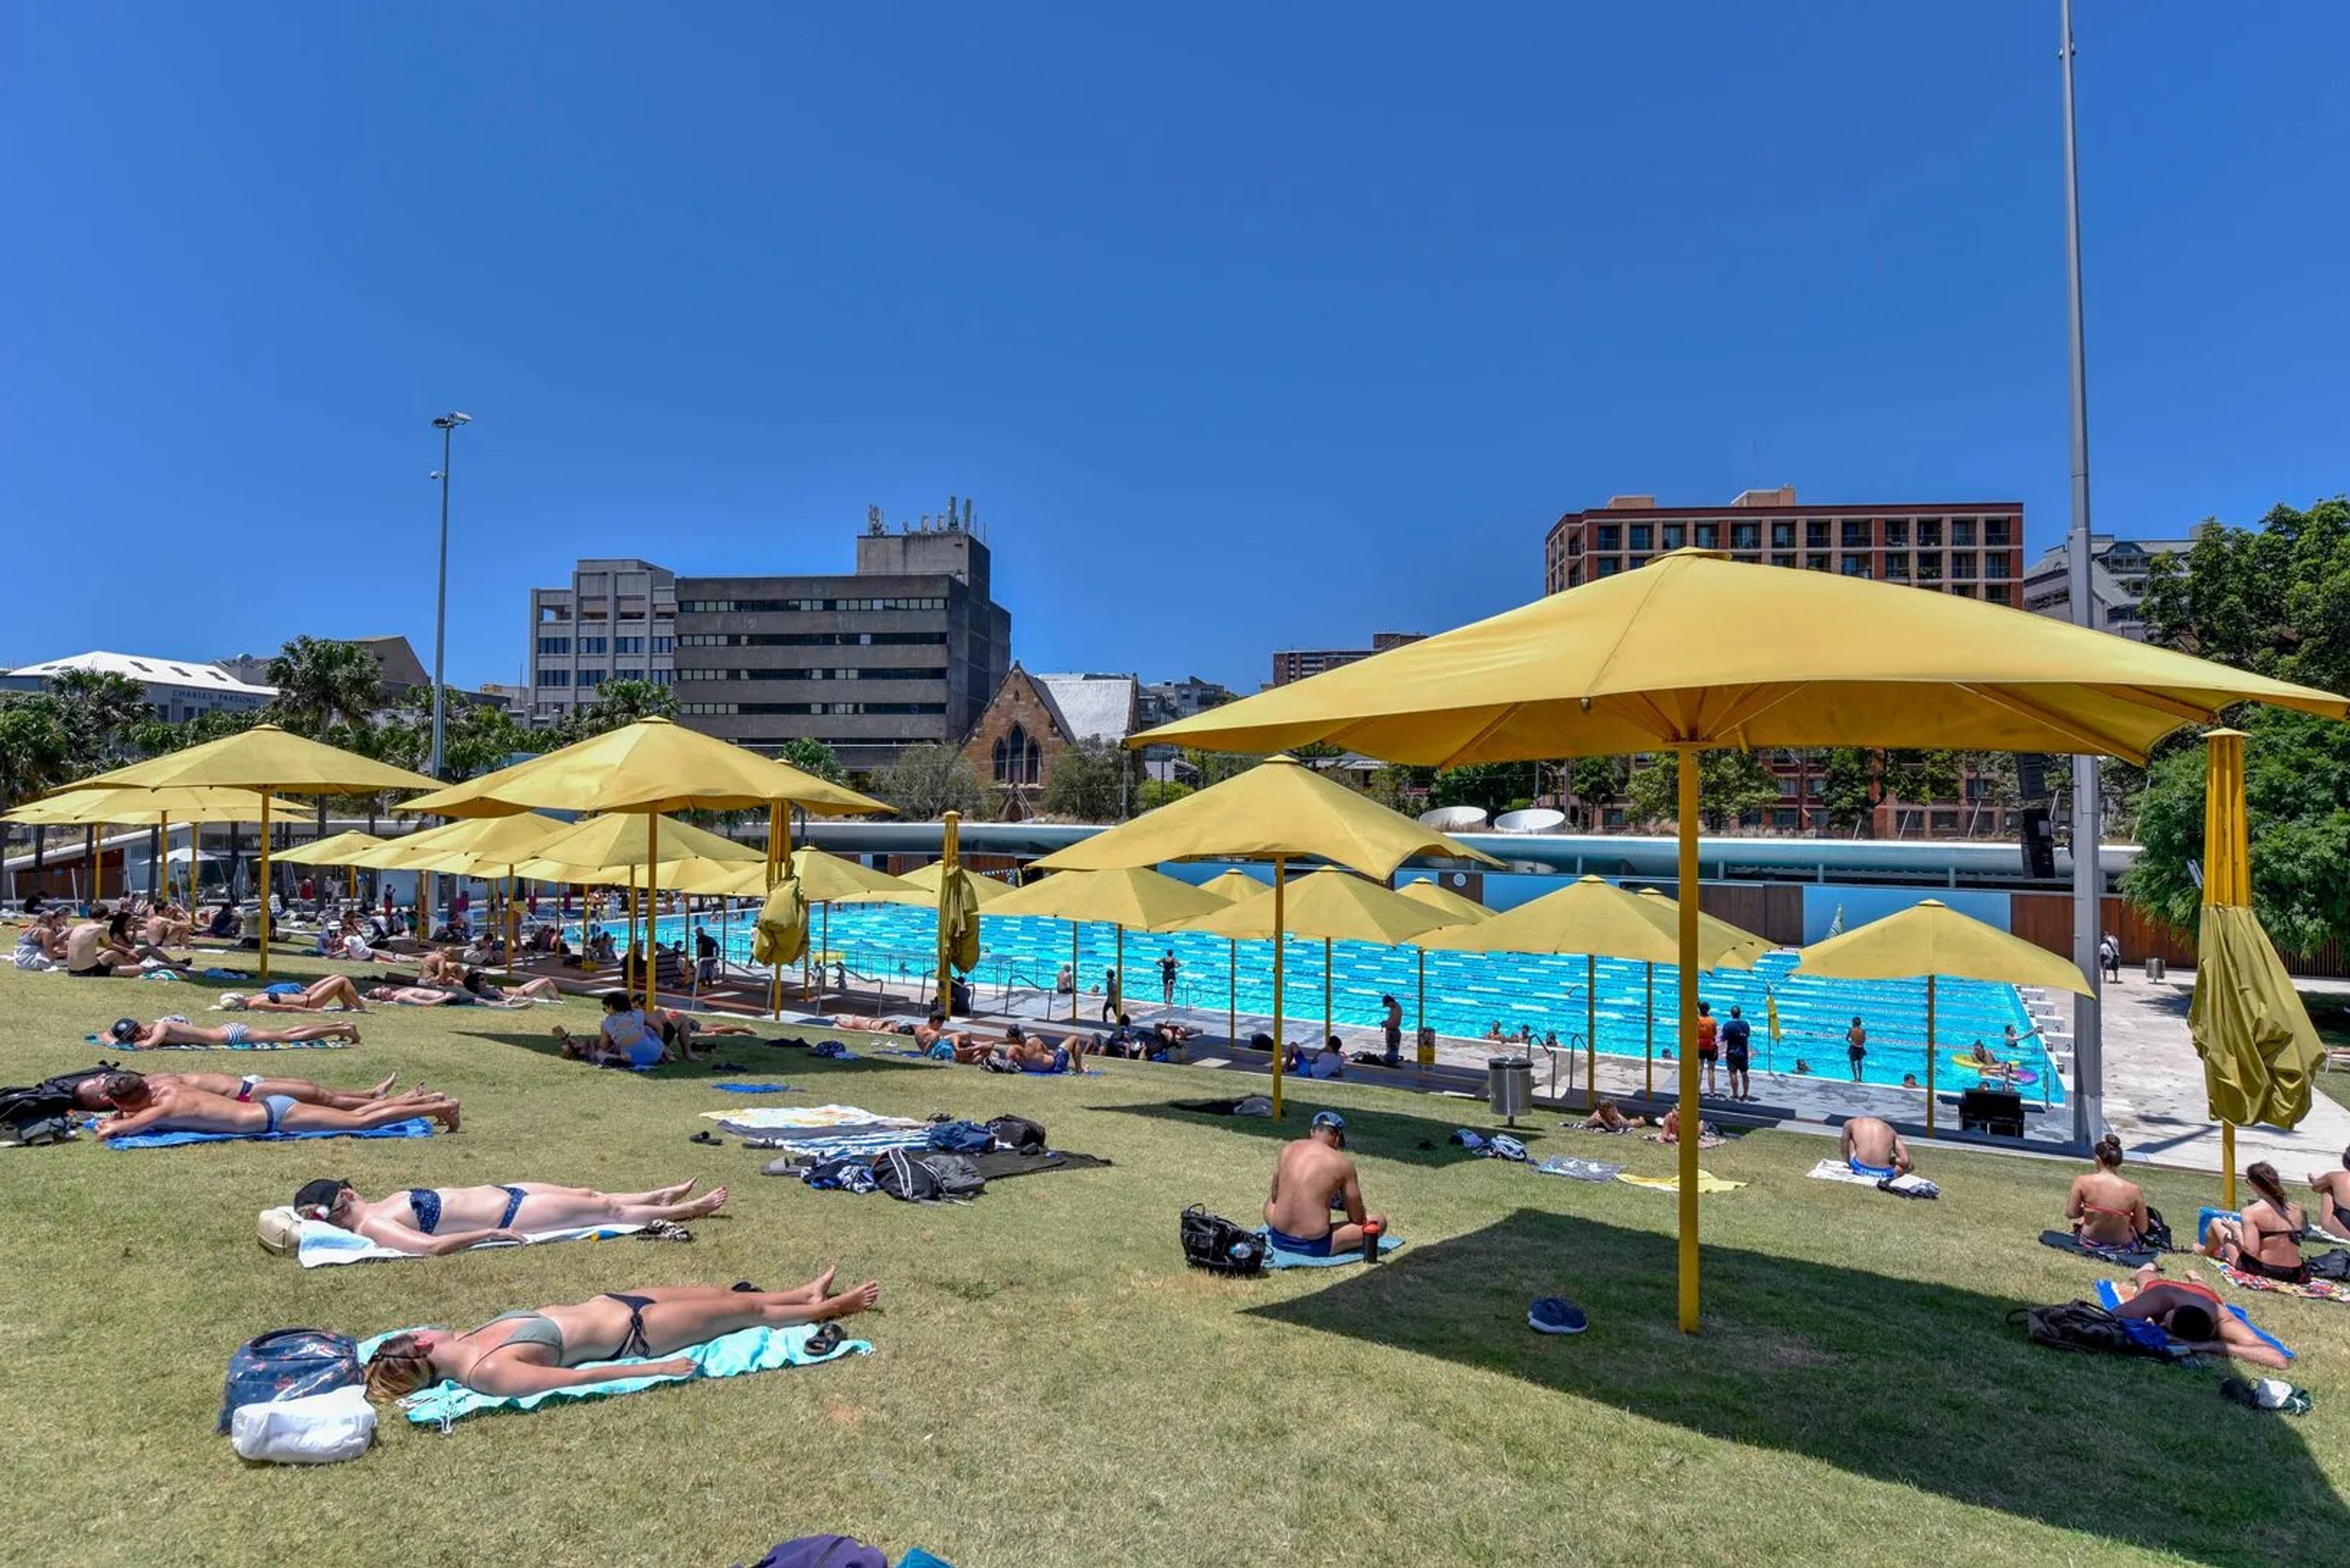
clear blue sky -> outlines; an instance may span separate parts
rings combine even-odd
[[[1024,663],[1259,682],[1272,646],[1354,644],[1374,628],[1438,630],[1535,596],[1547,522],[1622,490],[1695,504],[1785,482],[1812,501],[2022,498],[2035,548],[2064,527],[2067,458],[2056,0],[1955,6],[1698,0],[1643,5],[1243,7],[120,4],[0,2],[0,133],[9,150],[10,241],[0,248],[0,514],[19,576],[0,657],[22,661],[98,647],[207,658],[313,633],[431,635],[437,411],[470,410],[456,464],[451,676],[513,680],[523,661],[526,592],[584,554],[641,554],[681,571],[845,570],[868,502],[899,520],[975,496]],[[2079,36],[2096,523],[2157,535],[2349,486],[2350,5],[2322,0],[2241,6],[2080,0]]]

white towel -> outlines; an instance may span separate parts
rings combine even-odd
[[[1853,1171],[1844,1159],[1824,1158],[1807,1174],[1810,1179],[1830,1180],[1876,1189],[1880,1188],[1880,1179]],[[1913,1174],[1894,1177],[1886,1186],[1904,1195],[1938,1196],[1939,1189],[1932,1183]]]
[[[312,1268],[368,1261],[405,1259],[423,1256],[382,1246],[358,1234],[323,1221],[304,1220],[301,1228],[296,1254],[303,1268]],[[605,1240],[629,1235],[644,1228],[635,1224],[609,1224],[528,1233],[530,1244],[582,1240]],[[516,1245],[506,1241],[484,1241],[463,1250]]]

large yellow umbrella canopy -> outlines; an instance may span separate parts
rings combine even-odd
[[[1793,571],[1687,550],[1440,635],[1164,726],[1130,740],[1254,752],[1326,741],[1389,761],[1440,765],[1672,750],[1678,759],[1680,886],[1698,886],[1699,753],[1707,748],[1851,745],[2106,753],[2139,762],[2160,735],[2240,701],[2260,701],[2338,719],[2346,713],[2343,698],[1976,600],[1835,575]],[[1699,1324],[1697,1140],[1679,1144],[1680,1327],[1694,1333]],[[1702,968],[1694,899],[1681,904],[1680,963],[1685,975]],[[1683,1122],[1698,1121],[1698,1064],[1684,1052],[1679,1080]],[[1695,986],[1682,986],[1682,1035],[1695,1034]],[[1723,628],[1763,622],[1768,638],[1723,636]]]
[[[2279,957],[2251,908],[2248,834],[2242,791],[2244,734],[2224,728],[2206,734],[2208,763],[2204,901],[2199,934],[2196,986],[2188,1013],[2191,1036],[2205,1063],[2209,1105],[2222,1127],[2226,1204],[2235,1207],[2234,1127],[2260,1121],[2288,1129],[2304,1118],[2312,1104],[2313,1078],[2324,1061],[2323,1046]]]
[[[1760,935],[1703,912],[1700,907],[1698,918],[1700,950],[1716,955],[1709,967],[1751,969],[1755,961],[1780,945]],[[1644,887],[1636,896],[1647,903],[1661,929],[1678,937],[1679,902],[1657,888]]]
[[[1934,1130],[1937,1044],[1935,1038],[1936,981],[1942,977],[2041,986],[2094,995],[2091,984],[2074,963],[2035,944],[1968,917],[1935,899],[1925,899],[1907,909],[1845,931],[1804,950],[1796,971],[1838,979],[1887,980],[1923,977],[1927,982],[1925,1088],[1929,1135]]]
[[[1414,878],[1395,890],[1401,896],[1427,905],[1451,917],[1451,924],[1472,924],[1492,918],[1496,911],[1484,905],[1442,887],[1428,877]]]
[[[1064,871],[993,898],[983,911],[990,916],[1035,916],[1072,921],[1113,924],[1122,928],[1154,931],[1167,929],[1229,907],[1226,899],[1146,867],[1130,867],[1098,871]]]
[[[289,863],[314,866],[357,866],[357,856],[383,847],[388,841],[365,832],[354,830],[331,835],[277,856],[276,859]]]
[[[573,826],[555,817],[533,812],[498,817],[459,820],[388,841],[358,863],[374,868],[412,869],[471,875],[479,867],[493,867],[502,872],[536,856],[540,846]]]
[[[773,759],[686,728],[665,718],[647,718],[461,784],[406,802],[402,809],[455,816],[493,815],[532,807],[599,813],[620,811],[731,810],[785,801],[816,815],[879,815],[890,810],[885,804]]]
[[[968,897],[973,908],[991,905],[1012,895],[1016,890],[1000,879],[972,872],[958,866],[958,874],[971,885]],[[922,903],[935,906],[939,899],[941,877],[945,870],[945,862],[931,862],[898,879],[927,895]]]
[[[760,863],[761,852],[671,817],[639,812],[615,811],[561,826],[560,831],[544,836],[515,867],[521,875],[542,880],[597,881],[598,874],[619,869],[624,881],[628,871],[689,858],[745,865]]]
[[[287,732],[275,724],[260,724],[236,734],[141,762],[81,781],[75,788],[116,787],[151,789],[193,785],[313,794],[355,794],[437,787],[435,782],[412,772]],[[260,868],[264,892],[259,917],[260,975],[265,981],[271,973],[268,814],[261,815]]]
[[[238,788],[182,786],[163,789],[77,788],[19,805],[0,819],[16,824],[47,826],[150,826],[168,820],[210,822],[251,822],[262,820],[265,814],[298,815],[305,808],[298,803],[281,798],[265,799],[260,792]]]
[[[1201,890],[1232,902],[1257,896],[1267,890],[1269,884],[1237,868],[1225,871],[1200,885]]]

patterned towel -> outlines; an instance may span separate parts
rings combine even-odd
[[[297,1050],[348,1048],[348,1041],[328,1040],[272,1044],[251,1043],[222,1045],[173,1044],[152,1047],[132,1047],[96,1034],[85,1035],[86,1042],[107,1052],[124,1051],[205,1051],[217,1050],[248,1052],[270,1052]]]
[[[1679,1190],[1679,1175],[1671,1177],[1655,1177],[1619,1172],[1616,1178],[1617,1181],[1648,1189],[1676,1192]],[[1732,1191],[1748,1184],[1742,1181],[1732,1181],[1721,1179],[1700,1169],[1697,1174],[1697,1188],[1700,1194]]]
[[[432,1123],[424,1117],[414,1117],[368,1129],[346,1131],[312,1131],[245,1134],[185,1131],[146,1132],[103,1139],[106,1147],[117,1149],[161,1147],[225,1141],[288,1141],[344,1137],[365,1138],[421,1138],[432,1136]]]
[[[738,1123],[771,1136],[794,1131],[847,1129],[861,1132],[882,1128],[917,1128],[928,1125],[910,1118],[886,1116],[851,1106],[830,1104],[817,1106],[751,1107],[700,1113],[706,1119]]]
[[[1591,1160],[1570,1157],[1550,1157],[1534,1168],[1540,1173],[1564,1176],[1586,1181],[1605,1182],[1612,1180],[1626,1168],[1620,1164]]]
[[[301,1222],[297,1249],[298,1261],[303,1268],[339,1265],[366,1261],[401,1260],[422,1256],[379,1245],[366,1238],[323,1221],[306,1220]],[[529,1233],[529,1242],[534,1245],[577,1240],[603,1240],[633,1234],[644,1228],[636,1224],[607,1224],[597,1226]],[[518,1243],[484,1241],[464,1250],[511,1247]]]
[[[2350,1284],[2334,1281],[2312,1279],[2296,1284],[2243,1272],[2210,1260],[2212,1268],[2232,1284],[2242,1289],[2298,1296],[2307,1299],[2350,1303]]]

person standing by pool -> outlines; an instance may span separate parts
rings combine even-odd
[[[1751,1058],[1751,1025],[1742,1016],[1742,1009],[1734,1004],[1721,1031],[1731,1099],[1744,1102],[1752,1099],[1749,1072]]]
[[[1105,971],[1105,987],[1101,1020],[1106,1023],[1114,1023],[1123,1010],[1118,971],[1113,967]]]
[[[1696,1048],[1704,1074],[1704,1094],[1713,1096],[1717,1091],[1716,1075],[1719,1056],[1719,1024],[1711,1016],[1710,1003],[1700,1001],[1698,1005]]]
[[[1855,1015],[1847,1033],[1847,1053],[1853,1083],[1862,1082],[1867,1036],[1861,1016]]]
[[[1166,951],[1158,965],[1162,990],[1162,1002],[1170,1008],[1174,1003],[1177,983],[1180,971],[1180,963],[1171,949]]]
[[[1381,999],[1384,1011],[1383,1024],[1386,1066],[1399,1067],[1403,1021],[1403,1012],[1398,999],[1391,994],[1385,994]]]

